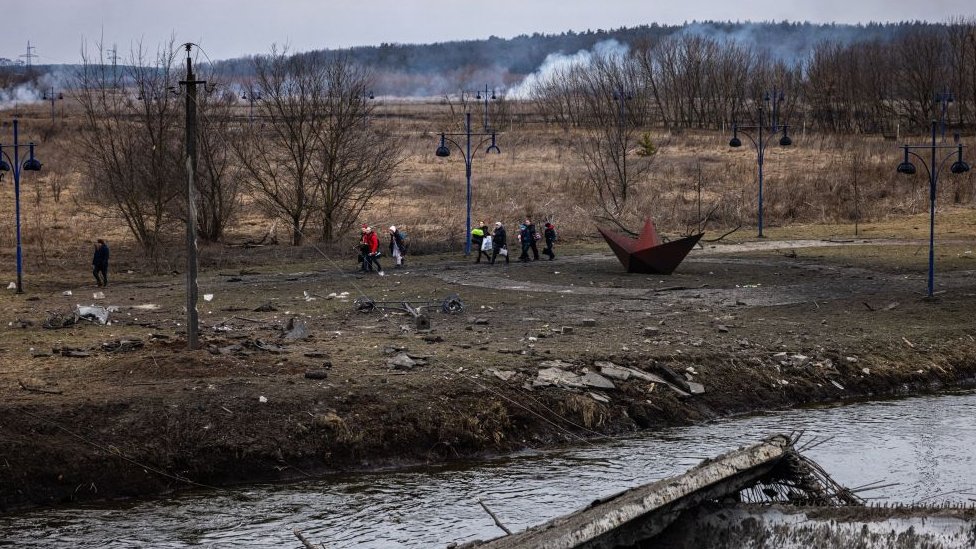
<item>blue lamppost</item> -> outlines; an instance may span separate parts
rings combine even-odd
[[[448,157],[451,153],[447,143],[453,144],[464,157],[466,172],[466,232],[465,255],[469,255],[471,251],[471,220],[472,190],[471,183],[473,154],[472,149],[472,136],[483,137],[475,147],[476,149],[490,140],[491,144],[486,150],[486,154],[493,152],[500,155],[500,150],[496,143],[496,134],[493,130],[489,133],[471,133],[471,115],[469,111],[465,116],[465,133],[441,133],[440,143],[434,154],[439,157]],[[452,138],[456,136],[466,136],[465,146]]]
[[[260,92],[252,88],[248,88],[250,89],[243,91],[240,98],[249,102],[249,124],[253,125],[254,115],[254,103],[257,101],[261,101],[262,97]]]
[[[784,92],[773,89],[771,93],[767,92],[758,106],[758,124],[744,126],[733,123],[733,136],[729,143],[732,148],[741,147],[742,143],[738,136],[740,132],[751,140],[757,151],[758,179],[758,238],[764,238],[763,229],[763,192],[764,174],[763,169],[766,149],[769,143],[778,132],[783,133],[778,143],[784,147],[792,145],[792,141],[788,134],[788,125],[778,125],[779,106],[784,100]],[[771,108],[763,109],[771,102]]]
[[[941,123],[941,138],[943,142],[945,141],[946,123],[949,103],[954,102],[954,97],[952,93],[948,91],[948,86],[943,91],[936,94],[934,100],[935,103],[939,103],[941,106],[941,115],[940,119]]]
[[[37,171],[41,170],[41,164],[34,156],[34,142],[29,143],[29,158],[21,166],[19,158],[19,150],[23,145],[19,145],[18,126],[18,119],[13,119],[13,150],[12,169],[9,155],[3,151],[3,145],[0,145],[0,172],[13,171],[14,183],[16,231],[16,293],[23,294],[22,269],[23,264],[22,257],[21,227],[20,218],[20,177],[21,169],[29,171]]]
[[[934,119],[931,123],[931,144],[925,145],[902,145],[904,156],[903,162],[898,165],[897,172],[908,175],[914,175],[917,171],[916,166],[910,161],[910,156],[917,159],[925,169],[929,177],[930,189],[930,229],[927,297],[932,298],[934,294],[934,242],[935,206],[938,178],[948,160],[955,155],[956,159],[950,166],[950,172],[954,174],[961,174],[969,171],[970,167],[962,158],[962,151],[963,147],[959,142],[959,134],[955,135],[955,145],[936,145],[937,123]],[[928,164],[924,157],[913,150],[928,150],[931,155]],[[950,149],[954,150],[941,158],[938,158],[939,150]]]

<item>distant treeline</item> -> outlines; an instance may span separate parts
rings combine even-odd
[[[321,60],[339,57],[369,69],[373,74],[371,91],[377,95],[437,97],[491,87],[511,97],[547,100],[550,119],[573,124],[572,101],[558,96],[572,91],[565,80],[568,65],[587,63],[607,50],[631,63],[611,86],[627,88],[637,99],[627,107],[636,124],[661,124],[673,128],[720,128],[753,116],[754,101],[773,88],[785,91],[784,113],[813,127],[832,131],[889,132],[900,125],[920,128],[941,115],[942,105],[935,102],[936,95],[949,91],[953,100],[946,114],[953,125],[976,125],[976,18],[961,18],[943,23],[909,22],[854,25],[787,22],[746,23],[736,22],[698,22],[675,26],[652,24],[620,29],[542,34],[425,44],[394,44],[296,53],[296,59]],[[215,62],[212,68],[221,78],[245,90],[253,80],[255,61],[262,55]],[[0,86],[6,88],[33,77],[14,67],[0,67]],[[46,67],[63,75],[71,66]],[[41,74],[47,68],[37,65],[34,70]]]

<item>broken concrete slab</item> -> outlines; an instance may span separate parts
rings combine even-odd
[[[583,327],[593,327],[597,324],[595,319],[590,318],[586,318],[579,321],[579,325]]]
[[[693,395],[699,395],[705,393],[705,388],[703,384],[695,382],[690,381],[688,382],[689,392]]]
[[[617,366],[616,364],[606,361],[598,361],[594,363],[595,367],[599,368],[601,373],[605,376],[622,381],[625,381],[632,376],[630,369]]]
[[[592,392],[588,392],[588,395],[595,400],[602,403],[610,403],[610,398],[604,395]]]
[[[539,367],[542,368],[572,369],[577,367],[574,364],[558,359],[553,360],[548,360],[539,362]]]
[[[538,371],[536,379],[532,382],[534,386],[547,386],[552,385],[565,387],[578,388],[584,387],[582,377],[574,373],[555,367],[549,367]]]
[[[588,372],[582,376],[582,383],[589,387],[604,389],[616,389],[616,388],[613,382],[605,377],[595,372]]]

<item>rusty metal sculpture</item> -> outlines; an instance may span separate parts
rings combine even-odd
[[[599,227],[599,231],[620,261],[629,273],[660,274],[671,274],[701,238],[704,232],[668,242],[662,242],[656,231],[652,219],[647,219],[641,233],[636,239]]]

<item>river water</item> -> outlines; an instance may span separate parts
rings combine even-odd
[[[41,510],[25,514],[0,517],[0,546],[57,548],[210,547],[216,548],[301,547],[292,530],[299,529],[310,540],[330,548],[368,548],[445,547],[449,542],[491,538],[502,534],[477,502],[481,498],[513,532],[582,507],[595,498],[681,472],[705,458],[773,434],[804,430],[804,440],[827,441],[805,452],[843,484],[851,487],[881,480],[895,485],[862,495],[900,502],[976,501],[976,424],[976,392],[859,403],[838,407],[782,411],[669,430],[554,452],[530,452],[504,459],[457,466],[336,477],[297,484],[255,486],[119,504]]]

